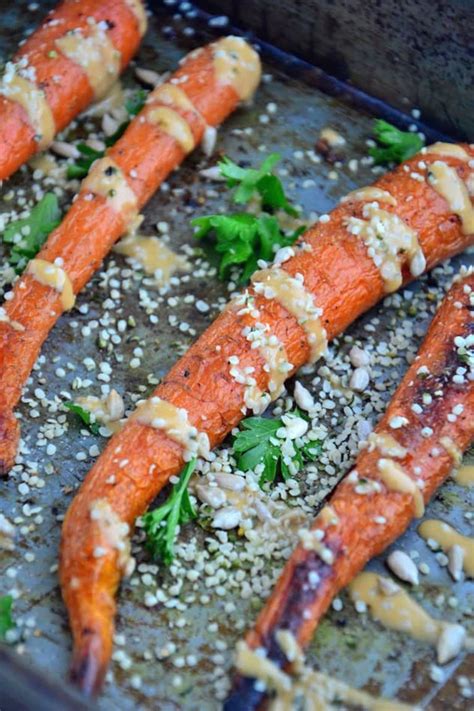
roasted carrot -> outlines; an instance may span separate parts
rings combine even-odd
[[[353,469],[336,488],[329,501],[316,518],[310,530],[300,532],[302,540],[287,563],[270,597],[246,639],[251,648],[264,648],[267,658],[280,666],[285,666],[285,657],[277,641],[278,631],[289,630],[303,647],[309,643],[317,624],[335,596],[364,566],[368,560],[382,551],[406,530],[413,517],[422,515],[424,506],[446,478],[474,437],[474,381],[467,376],[460,378],[457,370],[465,365],[463,345],[474,333],[474,273],[472,269],[452,286],[431,324],[417,357],[409,368],[381,420],[356,461]],[[228,711],[259,709],[265,695],[254,678],[237,675],[224,708]],[[432,396],[431,404],[425,406],[427,392]]]
[[[226,310],[177,363],[144,406],[139,408],[120,434],[115,436],[86,478],[65,519],[62,538],[60,576],[64,600],[69,612],[74,640],[72,676],[87,694],[99,689],[111,652],[116,591],[122,574],[130,564],[123,554],[128,541],[127,531],[170,478],[181,470],[184,461],[221,442],[250,407],[258,412],[266,402],[265,393],[277,398],[283,380],[308,360],[315,360],[324,351],[325,343],[399,284],[471,244],[474,238],[439,191],[440,187],[428,181],[432,164],[442,156],[427,151],[380,179],[375,186],[355,193],[302,236],[293,256],[275,270],[254,274],[254,284]],[[359,221],[366,215],[369,221],[377,221],[382,245],[389,238],[398,243],[403,224],[409,233],[396,258],[383,260],[366,243]],[[458,188],[469,175],[468,163],[474,152],[460,146],[448,147],[436,146],[433,151],[444,149],[445,166],[452,166]],[[237,367],[244,373],[253,368],[251,383],[235,376]],[[264,327],[263,335],[253,340],[257,321]],[[389,223],[391,231],[382,236],[382,228]],[[385,211],[377,211],[375,200],[379,200]],[[393,275],[397,265],[399,280]],[[457,148],[458,158],[451,154]]]
[[[146,30],[146,15],[142,0],[64,0],[56,9],[50,12],[40,27],[30,36],[7,66],[0,84],[0,181],[7,178],[36,152],[47,147],[57,133],[64,129],[76,115],[86,108],[93,100],[101,98],[109,89],[135,53]]]
[[[21,279],[14,285],[13,298],[4,304],[6,317],[0,324],[0,473],[8,471],[14,460],[19,434],[19,428],[13,411],[43,342],[61,313],[74,304],[74,297],[91,277],[115,242],[135,221],[139,210],[167,176],[201,140],[209,126],[216,126],[232,112],[241,100],[249,97],[257,86],[260,75],[259,57],[248,44],[239,38],[230,37],[194,51],[186,58],[170,80],[153,90],[144,108],[133,120],[122,137],[107,153],[105,158],[95,163],[81,187],[80,193],[59,227],[52,232],[37,258],[30,263]]]

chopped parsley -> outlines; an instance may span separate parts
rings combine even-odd
[[[92,164],[96,160],[104,157],[105,151],[96,150],[83,143],[79,143],[76,147],[81,155],[76,161],[67,167],[67,179],[81,179],[87,175]],[[131,119],[143,108],[148,94],[145,90],[141,89],[130,96],[125,102],[125,107],[128,113],[131,118],[120,125],[115,133],[108,137],[105,141],[107,147],[111,146],[122,136],[129,124]]]
[[[229,188],[237,188],[233,196],[233,201],[238,204],[247,204],[256,192],[260,196],[263,209],[267,211],[281,209],[294,217],[299,214],[297,209],[291,205],[285,195],[283,186],[279,178],[272,173],[273,168],[280,161],[281,157],[278,153],[272,153],[266,158],[258,169],[240,167],[228,157],[224,157],[218,164],[222,177],[227,178],[227,184]]]
[[[80,179],[86,176],[93,162],[98,159],[103,157],[105,155],[105,151],[99,151],[94,149],[83,143],[79,143],[76,147],[81,154],[81,156],[72,164],[68,165],[67,170],[67,179]]]
[[[281,208],[293,217],[299,213],[291,206],[286,197],[281,182],[271,171],[280,158],[279,154],[271,154],[258,169],[242,168],[226,157],[219,164],[220,172],[227,180],[228,187],[236,189],[232,200],[238,204],[246,204],[256,193],[260,196],[263,210],[259,215],[243,212],[236,212],[228,215],[216,214],[196,218],[191,221],[197,239],[212,237],[210,244],[219,265],[219,278],[228,280],[235,267],[239,272],[237,279],[239,284],[245,284],[256,269],[260,260],[271,262],[279,248],[292,245],[305,228],[301,227],[290,233],[283,232],[276,216],[270,213]]]
[[[61,213],[56,195],[52,193],[46,193],[43,197],[32,209],[28,217],[18,219],[10,223],[5,229],[2,236],[3,242],[11,246],[8,260],[18,275],[22,272],[30,259],[34,258],[41,248],[49,235],[59,224],[61,220]]]
[[[237,467],[243,471],[254,470],[259,465],[263,465],[263,470],[260,475],[259,483],[261,487],[267,482],[273,482],[280,471],[284,481],[292,475],[282,450],[283,438],[278,434],[281,429],[286,427],[282,419],[253,416],[242,420],[241,429],[235,437],[233,443],[233,450],[237,458]],[[293,452],[291,459],[297,471],[301,469],[306,461],[314,460],[321,451],[321,442],[317,440],[308,442],[301,445],[297,440],[292,440]],[[301,418],[301,413],[296,409],[287,415]]]
[[[246,282],[257,268],[259,259],[268,262],[272,262],[276,251],[281,247],[292,245],[303,231],[303,226],[289,235],[283,233],[275,216],[264,213],[259,216],[252,215],[248,213],[235,213],[228,215],[211,215],[193,219],[192,224],[197,230],[194,236],[199,239],[207,236],[212,232],[215,237],[214,248],[219,258],[219,278],[228,279],[232,267],[239,266],[241,271],[238,281],[241,285]]]
[[[15,626],[12,617],[11,610],[12,612],[13,599],[11,595],[0,596],[0,639],[5,639],[7,632]]]
[[[474,336],[470,335],[465,338],[461,337],[456,337],[455,342],[457,349],[458,359],[463,363],[472,368],[474,367]]]
[[[189,498],[188,485],[196,465],[196,459],[193,459],[185,466],[180,475],[179,480],[173,487],[169,496],[163,504],[142,516],[143,526],[147,536],[146,545],[155,558],[161,558],[165,565],[170,565],[174,557],[174,543],[179,532],[179,527],[196,518],[196,513]]]
[[[133,117],[137,115],[141,111],[145,104],[148,96],[148,92],[143,89],[139,89],[126,99],[125,104],[125,108],[130,116]]]
[[[420,151],[424,145],[423,141],[417,133],[401,131],[391,124],[381,119],[375,121],[373,130],[374,136],[379,146],[373,147],[369,149],[369,155],[373,158],[376,165],[383,164],[400,163],[410,158]]]
[[[95,436],[99,434],[100,425],[95,421],[93,414],[88,411],[79,405],[73,402],[64,402],[64,407],[79,417],[80,419],[88,428]]]

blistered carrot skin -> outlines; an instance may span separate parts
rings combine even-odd
[[[23,331],[16,330],[8,323],[0,321],[0,474],[7,473],[13,464],[19,437],[19,427],[14,424],[12,411],[20,398],[22,389],[40,352],[41,346],[63,310],[59,293],[25,273],[15,284],[12,298],[3,305],[8,318],[22,325]],[[78,196],[58,228],[50,234],[38,257],[49,262],[59,261],[69,278],[75,294],[79,292],[97,269],[118,238],[126,232],[128,226],[125,217],[110,205],[106,197],[92,193],[84,184]],[[149,102],[131,123],[122,137],[107,153],[125,176],[126,184],[135,196],[137,210],[141,208],[171,171],[185,159],[185,152],[176,139],[146,118],[151,110],[162,105],[160,99]],[[213,68],[213,49],[209,46],[190,54],[170,80],[186,95],[196,110],[172,106],[173,110],[187,121],[196,146],[201,140],[207,125],[217,126],[239,105],[240,99],[234,87],[221,81]]]
[[[90,514],[93,501],[105,500],[119,518],[131,527],[173,474],[177,474],[183,466],[183,448],[160,431],[131,419],[121,433],[113,438],[85,480],[67,514],[63,527],[60,574],[63,596],[69,613],[74,640],[73,676],[85,692],[91,693],[100,687],[110,656],[116,591],[121,575],[116,551],[101,535]],[[236,356],[242,371],[251,366],[258,387],[263,391],[268,387],[269,376],[265,360],[242,333],[245,328],[254,324],[249,315],[234,308],[225,311],[176,364],[155,391],[154,395],[187,411],[190,424],[209,437],[211,447],[221,442],[244,415],[244,386],[233,378],[229,371],[229,357]],[[331,339],[385,295],[383,280],[363,242],[347,230],[344,219],[362,213],[362,203],[354,199],[343,203],[332,212],[328,223],[318,223],[300,238],[308,246],[282,265],[288,273],[304,275],[304,283],[323,312],[322,320]],[[422,183],[409,177],[420,161],[419,156],[381,179],[378,184],[398,197],[397,214],[416,227],[429,268],[473,243],[474,235],[463,234],[459,218],[452,214],[445,200],[426,182]],[[250,289],[259,318],[284,345],[288,360],[293,366],[289,376],[309,359],[310,350],[306,333],[296,318],[275,299],[256,294]],[[466,165],[461,160],[447,158],[463,177],[467,177]],[[98,544],[107,551],[100,559],[93,555]],[[406,268],[403,274],[405,284],[413,277]],[[411,511],[411,504],[405,501],[401,507]],[[427,155],[422,157],[428,166],[432,157]]]
[[[54,119],[56,133],[64,129],[74,117],[87,107],[94,99],[94,92],[86,73],[80,65],[63,54],[56,43],[71,30],[80,30],[84,38],[90,37],[93,23],[108,23],[107,35],[120,55],[120,70],[124,69],[138,48],[143,31],[138,18],[128,0],[64,0],[58,7],[50,12],[42,24],[26,41],[13,58],[14,62],[26,63],[26,76],[34,78],[34,85],[43,90]],[[0,180],[6,179],[34,154],[40,147],[27,112],[23,107],[10,98],[0,95]]]
[[[389,433],[406,451],[406,456],[395,460],[418,486],[426,504],[447,477],[455,463],[454,452],[459,457],[474,439],[474,382],[467,379],[461,384],[452,381],[457,370],[463,363],[454,340],[457,336],[466,337],[474,333],[474,273],[452,286],[432,323],[418,355],[401,382],[375,432],[381,434]],[[281,667],[288,663],[275,638],[277,630],[290,630],[303,647],[310,642],[318,622],[336,595],[364,566],[368,560],[382,551],[404,532],[414,517],[414,501],[411,495],[382,487],[380,492],[361,494],[355,490],[357,483],[346,476],[338,486],[328,502],[336,522],[330,525],[321,516],[314,521],[313,528],[324,531],[323,543],[333,556],[331,564],[325,563],[316,552],[299,545],[286,565],[271,596],[245,640],[252,648],[263,647],[268,657]],[[265,696],[255,685],[255,679],[237,676],[224,707],[227,711],[248,711],[259,708]],[[372,451],[364,449],[354,465],[360,479],[377,480],[378,462],[383,454],[376,448]],[[395,429],[390,426],[394,418],[406,417],[406,425]],[[412,409],[413,404],[422,405],[423,414],[415,414]],[[433,396],[431,405],[424,404],[423,396],[429,393]],[[462,412],[452,419],[452,410],[460,404]],[[319,575],[319,581],[315,586],[308,581]]]

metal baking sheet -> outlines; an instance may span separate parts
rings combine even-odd
[[[189,257],[195,265],[191,273],[164,296],[153,290],[140,272],[133,272],[122,258],[112,254],[79,298],[75,310],[61,319],[47,341],[20,405],[23,438],[22,461],[7,481],[0,482],[0,511],[17,523],[16,549],[11,553],[0,551],[0,594],[13,593],[18,639],[12,646],[26,664],[57,681],[66,679],[71,643],[56,572],[61,519],[94,458],[94,447],[103,448],[106,440],[86,434],[70,415],[64,418],[62,437],[58,435],[56,406],[59,399],[80,394],[98,394],[104,382],[98,369],[89,372],[82,363],[86,357],[112,365],[111,385],[125,394],[126,404],[131,405],[130,393],[139,396],[150,392],[149,374],[161,377],[218,312],[218,305],[228,298],[227,286],[216,279],[209,281],[197,255]],[[172,585],[172,572],[160,569],[149,586],[139,574],[122,585],[118,598],[117,634],[123,663],[112,662],[110,678],[97,704],[103,711],[141,709],[212,711],[219,708],[235,643],[254,619],[262,603],[255,594],[244,600],[238,592],[221,596],[210,594],[203,580],[185,585],[177,598],[182,601],[193,595],[185,613],[159,604],[150,609],[144,604],[145,592]],[[373,117],[288,74],[270,60],[264,71],[272,80],[263,82],[253,105],[237,112],[219,131],[217,152],[254,165],[271,151],[281,152],[285,183],[306,214],[327,212],[348,190],[371,183],[374,175],[364,160]],[[388,632],[365,616],[357,614],[344,594],[342,612],[330,611],[319,627],[308,654],[308,662],[356,686],[432,709],[469,709],[469,699],[462,696],[459,675],[473,678],[473,661],[460,655],[433,681],[434,651],[401,635]],[[452,271],[473,258],[465,255],[452,261],[451,268],[436,271],[363,317],[332,345],[328,368],[343,377],[352,338],[375,348],[385,343],[394,348],[393,323],[408,320],[405,344],[400,344],[396,372],[401,375],[409,358],[420,342],[443,286],[449,281]],[[169,190],[159,190],[144,210],[146,232],[155,233],[158,221],[168,221],[173,249],[190,251],[196,246],[188,220],[229,203],[221,185],[207,182],[198,171],[215,163],[196,151],[168,181]],[[162,72],[172,69],[183,54],[226,27],[209,31],[194,19],[188,2],[179,7],[156,10],[135,64]],[[473,633],[474,587],[472,581],[454,584],[413,527],[396,545],[428,562],[430,571],[414,594],[433,615],[462,623]],[[1,0],[0,56],[5,60],[53,2],[33,4],[20,0],[13,5]],[[428,507],[426,516],[444,518],[466,534],[470,533],[473,494],[449,480]],[[341,168],[310,159],[320,130],[330,125],[347,139]],[[118,300],[114,315],[135,320],[112,351],[103,348],[100,322],[108,296]],[[31,167],[25,167],[0,189],[0,214],[11,209],[11,191],[23,191],[28,200],[37,179]],[[384,364],[383,354],[379,354],[376,369],[377,402],[387,401],[394,387],[393,366]],[[345,413],[338,412],[320,417],[334,442],[346,428]],[[320,479],[308,486],[321,498],[330,487],[329,477],[321,465]],[[193,524],[182,533],[185,540],[195,536],[200,547],[209,534]],[[190,293],[212,305],[209,313],[203,314],[183,298]],[[152,325],[138,289],[145,288],[155,301],[147,306],[160,320]],[[166,660],[158,660],[154,652],[172,641],[177,651]],[[116,297],[114,278],[125,270],[130,284]],[[131,370],[129,364],[137,345],[145,350],[140,366]],[[354,453],[346,440],[339,445],[346,468]],[[38,442],[41,431],[57,449],[50,456]],[[281,562],[268,560],[263,573],[276,576]],[[181,332],[169,320],[172,316],[191,325],[191,331]],[[181,668],[177,659],[196,655],[198,664]],[[125,74],[124,84],[138,87],[132,66]],[[85,135],[84,120],[79,120],[68,135]],[[318,397],[320,385],[311,385],[314,374],[301,377]],[[383,571],[385,554],[370,567]],[[64,206],[72,199],[71,191],[60,195]],[[76,389],[81,379],[92,381],[88,387]],[[139,561],[151,563],[145,552],[139,552]],[[268,113],[269,102],[277,105],[276,114]],[[360,400],[365,407],[371,401],[368,394]]]

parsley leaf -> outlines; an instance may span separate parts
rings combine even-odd
[[[92,164],[96,160],[103,157],[106,151],[99,151],[92,148],[83,143],[79,143],[76,147],[82,155],[76,161],[67,167],[67,179],[81,179],[87,175]],[[125,107],[128,113],[131,118],[138,114],[145,104],[148,93],[144,89],[140,89],[125,100]],[[122,136],[129,124],[131,119],[124,121],[112,135],[106,138],[105,143],[107,147],[114,145],[118,139]]]
[[[19,275],[23,271],[28,261],[36,255],[46,240],[47,236],[58,226],[61,220],[61,213],[56,195],[52,193],[46,193],[43,197],[32,209],[29,216],[10,223],[3,232],[3,241],[11,246],[9,261]]]
[[[64,402],[64,407],[74,414],[76,414],[94,435],[98,435],[100,427],[98,423],[94,420],[92,415],[90,412],[79,405],[73,402]]]
[[[168,499],[160,506],[154,510],[145,514],[142,518],[143,526],[147,536],[146,545],[155,558],[161,558],[166,565],[170,565],[174,557],[174,543],[179,531],[179,527],[196,518],[196,513],[191,503],[187,487],[196,465],[196,459],[193,459],[185,466],[180,475],[179,481],[174,485]]]
[[[125,101],[125,107],[130,117],[132,118],[138,114],[145,105],[148,94],[144,89],[140,89]],[[126,130],[130,123],[131,119],[122,122],[116,131],[110,136],[105,139],[105,143],[107,147],[113,146]]]
[[[148,92],[143,89],[139,89],[126,99],[125,104],[125,108],[130,116],[132,117],[136,115],[141,111],[145,104],[148,96]]]
[[[470,348],[468,344],[467,340],[461,345],[457,347],[458,359],[463,363],[470,367],[474,367],[474,347]]]
[[[215,236],[214,248],[219,257],[219,275],[220,279],[227,279],[231,266],[238,266],[242,269],[239,279],[240,284],[245,283],[256,269],[258,260],[272,261],[276,252],[279,248],[293,244],[305,228],[301,227],[288,236],[281,231],[277,218],[272,215],[264,214],[257,216],[246,213],[234,213],[230,215],[211,215],[192,219],[191,224],[196,228],[195,237],[199,239],[205,237],[212,232]]]
[[[272,173],[272,169],[279,161],[281,157],[278,153],[272,153],[265,159],[259,169],[243,168],[239,166],[229,158],[225,157],[218,164],[222,176],[227,178],[227,184],[229,188],[237,187],[233,199],[236,204],[247,204],[256,191],[261,197],[263,209],[268,208],[272,210],[281,209],[293,216],[298,216],[298,211],[289,202],[285,195],[283,186],[279,178]]]
[[[369,148],[369,155],[373,158],[376,165],[381,164],[400,163],[410,158],[420,151],[424,143],[417,133],[401,131],[391,124],[383,120],[376,120],[374,123],[374,128],[373,132],[376,140],[381,146]]]
[[[234,437],[233,450],[237,457],[237,467],[243,471],[254,470],[257,465],[263,464],[263,471],[260,476],[259,483],[261,487],[267,482],[273,482],[279,471],[285,480],[291,476],[288,464],[285,460],[281,448],[283,441],[278,435],[278,431],[286,426],[281,418],[269,418],[253,416],[243,420],[241,424],[242,430]],[[301,469],[306,461],[314,460],[321,451],[321,441],[310,441],[299,447],[293,439],[293,444],[295,452],[292,459],[297,471]],[[286,414],[301,417],[301,413],[296,410]]]
[[[12,608],[13,600],[12,596],[8,595],[0,597],[0,639],[5,639],[7,632],[15,626],[12,617],[11,612]]]
[[[81,155],[73,164],[68,165],[67,170],[67,179],[81,179],[87,175],[92,164],[96,160],[103,157],[105,155],[105,151],[99,151],[94,149],[83,143],[80,143],[76,146]]]

